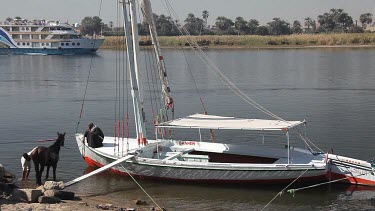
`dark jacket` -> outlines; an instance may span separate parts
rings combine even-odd
[[[104,135],[102,131],[99,127],[95,126],[90,130],[87,130],[84,135],[87,139],[88,145],[93,148],[95,148],[102,147],[103,145]]]

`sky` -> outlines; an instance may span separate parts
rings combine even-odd
[[[218,16],[224,16],[233,20],[238,16],[243,16],[245,20],[254,19],[259,20],[262,25],[271,21],[275,16],[292,23],[295,20],[303,21],[306,17],[312,17],[314,20],[319,15],[329,11],[331,8],[342,9],[354,18],[354,20],[359,20],[360,14],[369,12],[375,14],[375,0],[168,0],[171,4],[181,20],[185,19],[188,13],[192,13],[201,18],[202,11],[205,10],[209,11],[209,24],[213,24]],[[0,0],[1,5],[0,12],[0,21],[4,20],[8,17],[13,17],[20,16],[27,19],[40,19],[66,21],[70,23],[80,23],[85,16],[99,16],[100,0]],[[116,22],[117,18],[116,7],[116,3],[120,0],[102,0],[102,4],[100,16],[105,24],[111,21]],[[155,14],[169,14],[163,5],[166,0],[150,0]]]

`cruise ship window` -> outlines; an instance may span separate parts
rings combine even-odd
[[[66,43],[66,46],[69,46],[69,43]]]
[[[49,46],[49,43],[46,43],[46,46]]]
[[[22,43],[23,46],[25,46],[25,43]]]
[[[73,46],[75,46],[75,43],[72,43]]]
[[[20,44],[18,41],[17,45],[19,46]]]
[[[43,43],[40,45],[44,46],[46,44]]]
[[[80,46],[80,43],[77,43],[77,46]]]
[[[64,43],[61,43],[61,46],[64,46]]]
[[[31,43],[27,43],[27,46],[31,45],[29,44]]]

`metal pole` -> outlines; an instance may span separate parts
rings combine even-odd
[[[158,132],[158,128],[156,128],[156,134],[155,132],[156,136],[156,142],[157,148],[156,152],[157,150],[157,156],[159,160],[159,156],[158,145],[158,134],[157,136]]]
[[[202,142],[201,129],[199,127],[199,130],[200,142]]]
[[[288,150],[287,148],[288,154],[288,166],[290,163],[290,141],[289,136],[289,132],[288,130],[286,134],[287,138],[287,144]]]

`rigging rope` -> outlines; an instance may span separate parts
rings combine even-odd
[[[82,118],[83,110],[85,102],[88,86],[89,81],[91,73],[92,67],[93,62],[94,54],[92,54],[91,57],[89,69],[89,71],[86,83],[84,94],[81,106],[80,112],[79,119],[76,126],[76,130],[75,133],[77,133],[80,122]],[[99,13],[98,17],[102,16],[101,15],[102,1],[104,0],[100,0]],[[95,47],[95,42],[93,42],[93,47]],[[96,40],[96,33],[94,37]]]
[[[194,76],[190,67],[190,65],[187,58],[184,50],[183,47],[181,48],[186,62],[187,64],[188,69],[192,79],[195,86],[196,91],[199,97],[200,101],[201,104],[205,115],[209,114],[208,113],[204,104],[203,101],[202,97],[199,91],[198,87],[194,78]],[[214,141],[214,134],[212,129],[209,129],[210,134],[210,138],[213,143]]]
[[[192,42],[184,36],[185,40],[197,55],[215,74],[224,84],[238,96],[240,97],[246,102],[251,105],[255,108],[264,113],[278,120],[286,122],[287,121],[283,119],[265,108],[259,104],[254,100],[247,95],[242,91],[232,82],[227,78],[213,62],[203,51],[197,43],[197,42],[193,40]],[[181,23],[181,21],[179,17],[171,5],[168,0],[164,0],[165,2],[165,6],[163,2],[163,4],[170,13],[174,15],[176,20]],[[177,27],[181,34],[191,36],[187,29],[183,26],[181,28]]]
[[[344,180],[345,180],[349,179],[345,177],[343,178],[334,180],[326,182],[320,183],[313,185],[302,187],[303,188],[291,189],[287,190],[287,192],[293,194],[294,196],[295,192],[302,190],[311,188],[316,187],[327,184],[329,184],[337,182]],[[362,176],[368,174],[368,172],[367,172],[365,173],[364,173],[353,176],[354,177]]]
[[[267,207],[279,196],[281,196],[281,193],[282,195],[287,188],[288,188],[302,176],[309,170],[307,169],[300,175],[282,190],[275,195],[271,200],[272,201],[270,201],[263,207],[261,211],[262,211]]]
[[[133,180],[140,188],[154,203],[160,210],[165,210],[159,206],[156,202],[146,191],[136,180],[128,171],[122,164],[120,164],[126,172]]]

